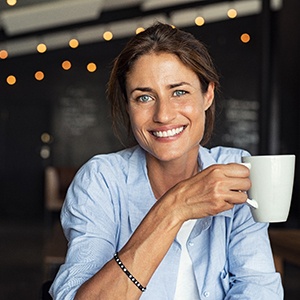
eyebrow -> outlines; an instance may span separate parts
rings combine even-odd
[[[154,90],[148,87],[137,87],[133,89],[130,93],[131,94],[135,92],[136,91],[148,92],[152,92]],[[169,83],[168,88],[171,89],[185,85],[187,85],[191,86],[191,84],[186,82],[182,82],[178,83],[170,84]]]
[[[182,86],[183,85],[187,85],[191,86],[191,84],[187,82],[179,82],[181,83],[170,84],[169,87],[170,89]]]

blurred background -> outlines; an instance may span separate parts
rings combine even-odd
[[[190,32],[207,45],[221,76],[221,91],[217,98],[217,119],[215,132],[210,146],[221,145],[243,148],[254,154],[300,154],[300,113],[298,96],[300,92],[299,72],[300,34],[299,28],[300,0],[200,0],[196,1],[170,0],[0,0],[0,242],[0,292],[4,299],[37,299],[43,282],[51,280],[64,257],[65,243],[58,221],[59,213],[66,189],[76,170],[93,155],[119,150],[123,147],[113,135],[108,105],[105,95],[106,85],[113,60],[131,36],[156,21],[168,23]],[[297,160],[294,190],[290,215],[286,223],[272,224],[270,228],[298,231],[300,226],[299,175],[299,164]],[[299,255],[295,262],[284,261],[283,268],[286,299],[299,299]]]

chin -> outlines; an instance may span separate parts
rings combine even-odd
[[[153,152],[152,151],[148,152],[148,155],[151,156],[157,160],[163,162],[168,162],[176,160],[182,158],[184,155],[184,153],[176,151],[169,151]]]

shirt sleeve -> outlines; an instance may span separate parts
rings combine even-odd
[[[283,299],[283,291],[280,274],[276,273],[268,233],[268,223],[256,223],[251,216],[249,209],[246,205],[240,205],[235,212],[234,220],[232,226],[229,242],[228,272],[230,287],[225,299],[262,300],[278,300]]]
[[[52,286],[50,292],[55,300],[65,300],[74,299],[76,293],[79,287],[101,269],[105,263],[111,259],[116,248],[116,238],[117,227],[115,219],[115,212],[116,206],[112,201],[111,189],[105,179],[93,164],[89,164],[82,168],[76,176],[68,191],[66,199],[61,212],[61,221],[68,243],[68,250],[65,262],[60,268]],[[111,173],[111,170],[105,170]]]

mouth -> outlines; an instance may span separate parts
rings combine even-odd
[[[173,137],[179,134],[184,130],[186,126],[182,126],[180,127],[164,131],[152,131],[152,134],[156,137],[160,138],[164,138]]]

